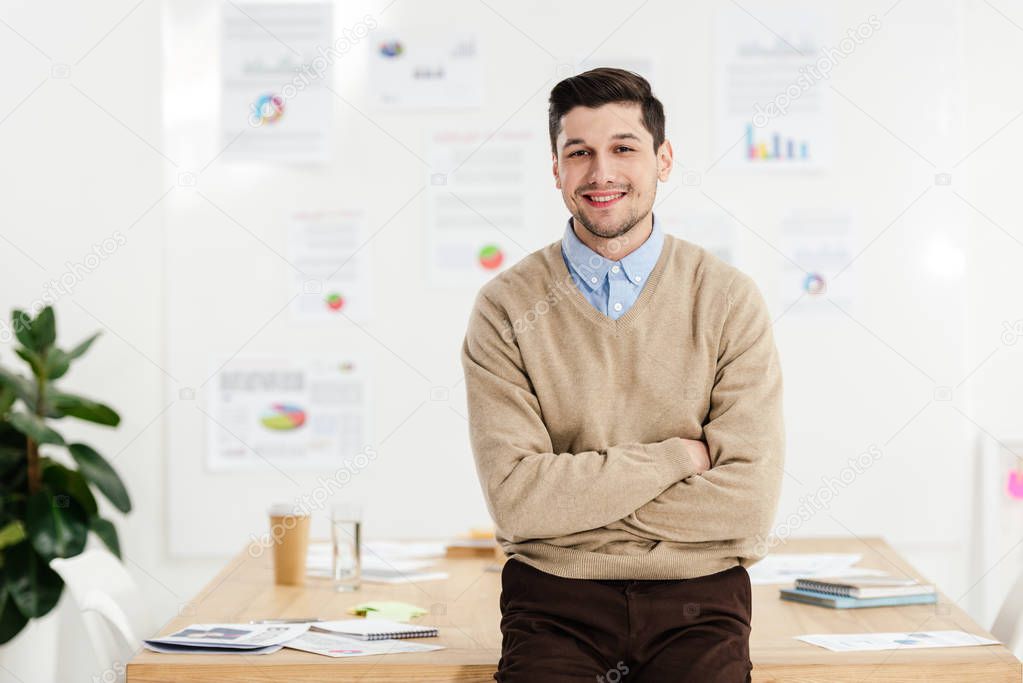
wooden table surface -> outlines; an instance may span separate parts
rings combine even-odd
[[[447,649],[432,652],[344,658],[333,658],[287,649],[268,655],[172,655],[141,651],[127,664],[128,683],[255,681],[325,682],[357,681],[491,681],[500,653],[499,609],[500,573],[486,570],[491,561],[482,559],[441,560],[448,580],[398,585],[366,584],[356,593],[336,593],[326,579],[310,579],[305,587],[286,587],[273,585],[270,554],[252,558],[246,550],[239,553],[191,602],[183,615],[170,620],[159,633],[166,634],[193,623],[242,622],[260,618],[291,617],[349,618],[347,607],[369,600],[401,600],[429,609],[429,613],[415,622],[439,627],[440,636],[417,641],[442,645]],[[816,633],[888,632],[954,629],[991,637],[951,600],[942,594],[938,604],[851,610],[835,610],[779,600],[777,585],[755,585],[751,645],[754,681],[830,682],[863,681],[1020,682],[1023,678],[1023,665],[1003,645],[920,650],[838,653],[797,641],[792,636]],[[881,538],[795,539],[775,548],[773,552],[852,552],[864,555],[860,565],[924,579]]]

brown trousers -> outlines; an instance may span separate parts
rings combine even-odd
[[[502,683],[560,683],[564,682],[631,683],[748,683],[751,679],[749,644],[752,592],[748,573],[741,565],[707,576],[683,580],[593,580],[560,578],[513,559],[507,561],[502,572],[501,610],[502,654],[494,679]]]

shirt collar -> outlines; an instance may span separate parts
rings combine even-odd
[[[642,285],[653,269],[661,253],[664,239],[663,233],[660,229],[655,215],[653,215],[651,232],[647,239],[636,249],[618,261],[607,259],[586,246],[575,233],[572,226],[572,218],[568,219],[562,245],[563,254],[577,276],[591,290],[598,289],[602,284],[610,268],[619,262],[630,282],[635,285]]]

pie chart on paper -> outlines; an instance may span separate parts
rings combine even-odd
[[[504,257],[503,253],[497,245],[492,244],[488,244],[481,249],[478,255],[479,264],[486,270],[494,270],[500,267]]]
[[[340,293],[332,292],[326,296],[325,301],[328,310],[336,312],[341,310],[345,304],[345,299]]]
[[[296,429],[302,426],[306,420],[306,412],[296,405],[281,403],[276,403],[271,405],[269,409],[263,413],[260,419],[261,424],[266,428],[277,431],[286,431]]]

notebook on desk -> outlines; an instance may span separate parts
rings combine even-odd
[[[933,592],[913,595],[867,598],[856,598],[794,588],[781,588],[780,593],[781,599],[840,609],[907,605],[914,604],[932,604],[937,602],[937,594]]]
[[[863,598],[875,598],[934,593],[935,589],[933,585],[921,583],[910,578],[887,576],[858,576],[827,578],[823,577],[809,578],[798,578],[795,582],[795,588],[810,591],[846,597]]]
[[[310,625],[312,630],[323,631],[365,640],[374,640],[398,638],[414,638],[438,636],[438,631],[436,627],[423,626],[381,619],[353,619],[349,620],[315,622]]]

